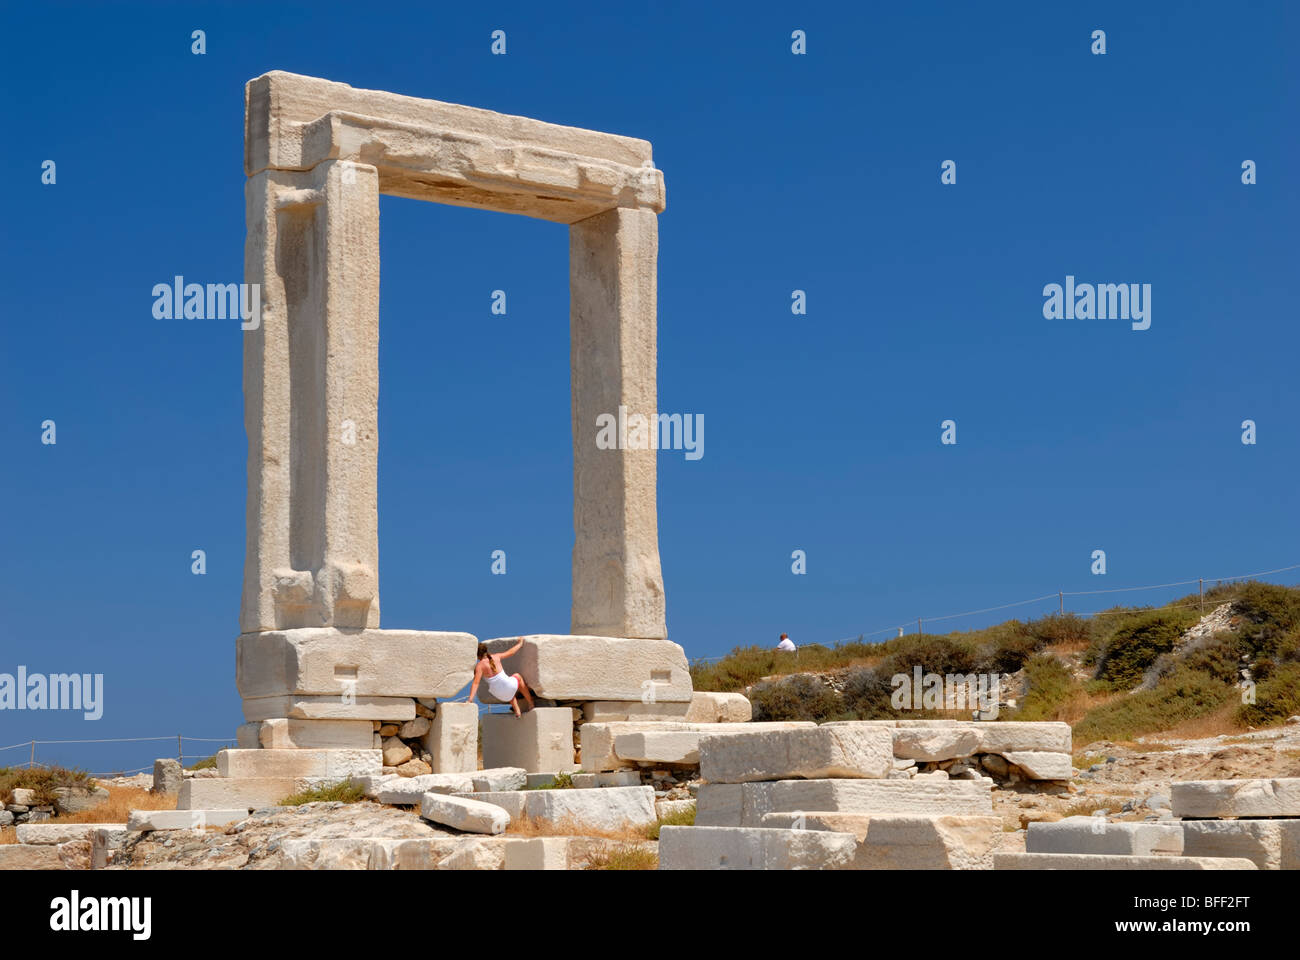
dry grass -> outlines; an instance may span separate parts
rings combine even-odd
[[[1228,734],[1238,734],[1244,732],[1246,728],[1234,718],[1239,704],[1235,702],[1229,702],[1210,713],[1187,720],[1169,729],[1160,732],[1159,737],[1174,739],[1203,739]]]
[[[1097,810],[1102,809],[1117,810],[1122,802],[1100,798],[1086,798],[1075,802],[1058,811],[1062,819],[1072,816],[1090,816]]]
[[[658,855],[656,850],[645,844],[629,844],[619,845],[601,853],[594,854],[587,860],[585,870],[656,870],[658,866]]]
[[[620,830],[602,830],[579,824],[568,818],[554,821],[524,816],[512,819],[504,834],[509,836],[526,838],[560,836],[592,837],[633,843],[646,841],[647,837],[646,828],[636,827],[627,827]]]
[[[67,815],[59,815],[46,822],[53,824],[101,823],[126,823],[132,810],[171,810],[176,808],[177,798],[176,794],[154,794],[144,788],[109,785],[101,782],[98,784],[108,790],[109,796],[107,800],[91,808]],[[0,844],[11,844],[17,842],[15,827],[0,828]]]
[[[52,822],[65,823],[126,823],[130,810],[170,810],[176,808],[177,798],[176,794],[155,794],[144,788],[100,784],[109,791],[109,798],[97,806],[66,816],[59,816]]]
[[[1128,695],[1126,693],[1101,691],[1089,692],[1081,687],[1075,687],[1057,707],[1050,719],[1065,722],[1073,726],[1080,721],[1094,708]]]
[[[1043,648],[1043,652],[1055,654],[1062,658],[1085,651],[1091,643],[1091,639],[1086,636],[1081,636],[1052,644]]]

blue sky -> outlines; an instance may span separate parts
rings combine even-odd
[[[1294,4],[853,5],[787,4],[621,6],[498,4],[479,10],[419,4],[397,20],[346,4],[9,5],[0,42],[9,143],[2,155],[5,348],[0,353],[0,494],[8,505],[0,554],[0,671],[104,673],[105,715],[0,712],[0,747],[22,740],[172,735],[230,737],[241,719],[233,669],[244,546],[245,465],[239,328],[227,322],[152,319],[152,286],[179,274],[201,283],[243,279],[242,95],[246,80],[275,68],[648,139],[668,184],[659,255],[659,409],[705,416],[705,457],[659,453],[659,523],[670,636],[698,658],[790,633],[797,642],[829,642],[900,623],[1047,594],[1249,573],[1297,563],[1296,223],[1297,74],[1287,48],[1300,23]],[[380,581],[384,627],[465,630],[482,637],[568,630],[572,533],[566,228],[547,222],[384,197],[381,208]],[[1134,332],[1124,320],[1044,320],[1042,288],[1071,274],[1080,282],[1152,284],[1152,327]],[[41,745],[37,756],[102,770],[143,766],[168,745]],[[490,552],[507,550],[508,575],[490,575]],[[944,622],[965,629],[1005,618],[1001,613]],[[507,31],[507,56],[490,55],[492,30]],[[956,420],[958,444],[940,445],[940,422]],[[492,290],[507,291],[508,315],[490,314]],[[1181,588],[1123,597],[1152,603],[1187,591]],[[792,290],[807,291],[807,316],[790,313]],[[1108,574],[1090,574],[1092,550],[1106,550]],[[1242,420],[1257,421],[1258,444],[1241,444]],[[789,51],[794,28],[808,33],[807,55]],[[206,550],[207,575],[190,573],[192,550]],[[807,551],[807,575],[791,574],[792,550]],[[1092,30],[1106,30],[1107,54],[1090,54]],[[206,30],[207,53],[191,54],[191,30]],[[57,445],[39,442],[44,419],[57,422]],[[940,184],[940,164],[956,161],[957,184]],[[1240,183],[1245,159],[1256,161],[1258,184]],[[1099,609],[1111,598],[1078,597],[1076,610]],[[57,183],[40,183],[46,159],[57,162]]]

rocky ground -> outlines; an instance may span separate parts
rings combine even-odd
[[[1067,784],[1026,784],[994,790],[994,810],[1003,819],[1007,852],[1023,847],[1023,827],[1036,820],[1056,820],[1068,815],[1092,814],[1105,809],[1108,819],[1122,821],[1156,820],[1169,814],[1170,782],[1186,780],[1300,777],[1300,721],[1270,730],[1200,739],[1171,739],[1158,735],[1141,739],[1137,744],[1121,745],[1103,741],[1089,744],[1075,754],[1076,762],[1094,760]]]
[[[250,817],[224,828],[212,828],[199,832],[173,830],[140,834],[127,841],[110,869],[196,868],[201,869],[278,869],[282,867],[281,845],[289,839],[328,839],[362,837],[418,838],[461,835],[453,831],[440,829],[421,819],[415,811],[365,801],[356,803],[325,802],[289,807],[274,807],[254,812]]]

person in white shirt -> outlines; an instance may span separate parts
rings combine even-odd
[[[776,649],[788,652],[796,652],[797,649],[795,644],[790,640],[787,634],[782,633]]]

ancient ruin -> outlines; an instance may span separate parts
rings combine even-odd
[[[477,639],[464,632],[380,629],[377,522],[379,274],[379,194],[521,214],[570,225],[574,528],[571,629],[576,636],[534,636],[527,649],[543,696],[571,700],[690,701],[690,685],[680,648],[668,643],[657,531],[655,450],[597,448],[595,419],[620,408],[653,416],[656,404],[656,291],[657,215],[665,208],[664,182],[645,141],[273,71],[246,86],[246,282],[261,286],[261,321],[244,333],[245,420],[249,443],[246,559],[237,676],[247,722],[299,721],[285,747],[300,748],[371,747],[370,723],[412,721],[416,701],[451,697],[467,685]],[[574,660],[598,648],[618,652],[613,671],[590,690],[562,678]]]

